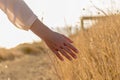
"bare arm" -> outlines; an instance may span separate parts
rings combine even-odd
[[[16,27],[21,28],[25,30],[29,30],[29,29],[43,40],[44,40],[47,45],[53,52],[54,53],[55,53],[58,58],[63,61],[63,57],[64,55],[67,59],[72,60],[72,56],[73,58],[77,58],[77,57],[75,53],[79,52],[78,51],[72,44],[72,41],[68,38],[63,35],[58,33],[51,30],[39,20],[29,7],[27,6],[23,0],[0,0],[0,9],[5,12],[5,13],[8,17],[9,19]]]
[[[70,40],[70,39],[63,35],[55,32],[51,30],[45,25],[41,22],[40,22],[38,18],[33,24],[30,29],[32,31],[37,35],[44,40],[47,45],[52,51],[54,53],[55,53],[58,58],[63,61],[63,59],[64,61],[63,56],[67,58],[68,60],[72,60],[72,57],[76,59],[77,57],[75,53],[78,53],[78,50],[70,43],[74,42]]]

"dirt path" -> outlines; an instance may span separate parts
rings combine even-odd
[[[38,55],[25,55],[24,57],[17,59],[16,59],[12,61],[7,61],[0,63],[0,80],[59,80],[55,74],[55,72],[52,65],[51,64],[50,60],[48,58],[47,54],[40,54]]]

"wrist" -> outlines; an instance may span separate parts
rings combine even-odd
[[[32,25],[30,29],[30,30],[42,39],[44,40],[44,38],[45,38],[49,35],[47,34],[52,34],[50,33],[54,32],[45,25],[38,19],[36,19],[34,23]]]

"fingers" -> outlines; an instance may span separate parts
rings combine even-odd
[[[76,53],[74,53],[66,46],[62,46],[64,47],[60,47],[59,49],[53,49],[55,48],[51,49],[55,54],[61,61],[65,61],[64,60],[62,56],[63,55],[64,56],[69,60],[71,61],[73,56],[74,60],[75,59],[78,57],[74,54]],[[59,54],[61,53],[62,55]]]
[[[62,45],[62,47],[58,47],[57,49],[55,47],[52,50],[61,61],[64,61],[63,57],[62,57],[62,55],[65,56],[67,59],[71,61],[72,60],[72,57],[75,59],[77,58],[77,57],[74,52],[78,53],[78,50],[72,44],[69,43],[66,43],[66,44]],[[61,56],[60,53],[62,54]],[[75,51],[73,52],[73,51]],[[59,52],[61,52],[59,53]]]
[[[66,43],[65,45],[67,46],[75,52],[78,53],[79,51],[71,44],[69,44],[74,42],[69,38],[63,35],[65,39],[66,38],[70,43]]]
[[[46,40],[46,43],[50,49],[51,49],[54,54],[55,52],[55,54],[61,61],[65,61],[64,60],[63,56],[67,58],[67,59],[71,61],[73,57],[75,60],[77,57],[74,52],[78,53],[78,50],[70,43],[74,42],[68,38],[67,37],[63,35],[62,39],[61,36],[59,39],[55,40],[55,43],[54,41],[48,42],[50,41],[47,42]],[[63,37],[64,37],[64,38],[63,39]]]
[[[69,60],[71,61],[72,59],[63,49],[59,49],[59,52]]]
[[[73,41],[69,38],[63,35],[63,37],[69,41],[71,43],[73,43]]]
[[[57,50],[51,49],[53,52],[53,54],[54,52],[56,56],[62,61],[64,61],[63,57],[59,54]]]
[[[77,57],[70,49],[65,46],[64,49],[67,53],[69,53],[75,60]]]
[[[66,43],[66,47],[67,46],[75,52],[78,53],[79,52],[72,44],[68,43]]]

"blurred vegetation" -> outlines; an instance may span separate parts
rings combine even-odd
[[[72,32],[73,28],[72,28],[68,26],[62,29],[56,29],[59,31],[66,31],[65,34],[70,35],[70,38],[74,41],[74,45],[78,48],[80,52],[78,55],[78,59],[75,60],[71,62],[67,60],[64,62],[59,61],[56,57],[47,47],[44,42],[35,42],[31,44],[25,43],[26,44],[21,44],[11,49],[0,49],[0,61],[9,60],[13,60],[16,58],[21,57],[25,55],[35,55],[44,53],[49,53],[50,59],[52,61],[53,65],[51,65],[55,68],[56,74],[56,76],[58,76],[60,80],[119,80],[120,78],[120,44],[119,46],[120,40],[120,15],[118,14],[116,15],[110,15],[102,19],[97,20],[95,24],[92,25],[91,28],[85,29],[86,30],[81,30],[77,27],[78,28],[74,28],[75,33]]]
[[[0,48],[0,62],[3,61],[10,60],[14,60],[16,58],[23,57],[25,55],[36,55],[44,53],[46,53],[47,49],[44,43],[42,42],[32,42],[34,43],[29,44],[31,43],[27,43],[21,44],[15,47],[10,49]]]
[[[119,80],[120,78],[120,44],[119,46],[120,40],[120,15],[111,15],[109,16],[104,18],[97,21],[96,24],[92,25],[92,27],[85,30],[81,30],[75,34],[70,36],[74,42],[74,45],[78,48],[80,52],[78,55],[78,59],[73,61],[74,62],[70,62],[66,60],[66,63],[60,62],[58,59],[58,62],[56,62],[57,69],[56,69],[59,74],[60,78],[61,76],[60,80]]]

